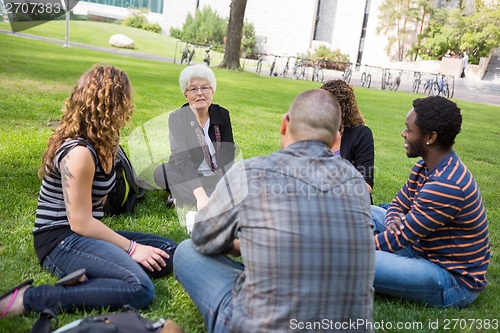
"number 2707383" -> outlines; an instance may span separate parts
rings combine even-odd
[[[8,14],[31,14],[35,15],[44,14],[58,14],[64,11],[60,2],[13,2],[5,1],[5,9]]]

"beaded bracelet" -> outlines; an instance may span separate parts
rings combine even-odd
[[[133,246],[135,242],[132,240],[130,240],[129,246],[126,252],[128,253],[126,254],[130,254],[132,250]]]
[[[128,256],[132,256],[136,248],[137,244],[135,241],[131,241],[131,245],[129,249],[130,250],[126,252],[130,255]]]

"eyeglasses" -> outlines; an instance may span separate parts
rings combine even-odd
[[[201,90],[202,94],[205,94],[212,90],[212,87],[208,86],[205,86],[201,87],[190,87],[186,89],[186,91],[187,93],[196,94]]]

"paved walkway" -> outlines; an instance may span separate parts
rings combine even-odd
[[[483,81],[467,79],[456,79],[453,98],[455,99],[500,106],[500,82],[494,81]],[[82,48],[124,56],[157,61],[168,62],[174,62],[173,58],[154,55],[143,53],[131,50],[96,46],[74,42],[70,42],[70,47]],[[10,31],[0,29],[0,33],[30,39],[50,42],[64,45],[65,41],[61,40],[22,33],[21,32],[13,33]],[[334,71],[325,71],[325,80],[341,78],[341,73]],[[398,91],[411,91],[412,80],[403,80],[403,81]],[[360,72],[354,71],[351,83],[355,86],[360,86]],[[372,89],[380,89],[380,83],[374,78],[371,87]],[[269,75],[269,71],[263,69],[261,75]],[[253,68],[246,68],[250,71],[253,71]]]

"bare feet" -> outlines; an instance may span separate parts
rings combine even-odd
[[[75,285],[79,283],[82,283],[88,280],[88,276],[87,278],[86,274],[84,274],[64,284],[66,286],[70,286]]]
[[[7,317],[11,317],[23,314],[25,310],[23,303],[24,295],[25,291],[33,285],[29,284],[23,286],[18,289],[16,289],[11,293],[3,297],[0,301],[0,318]]]
[[[168,320],[164,325],[162,331],[159,333],[184,333],[180,326],[173,321],[172,320]]]

